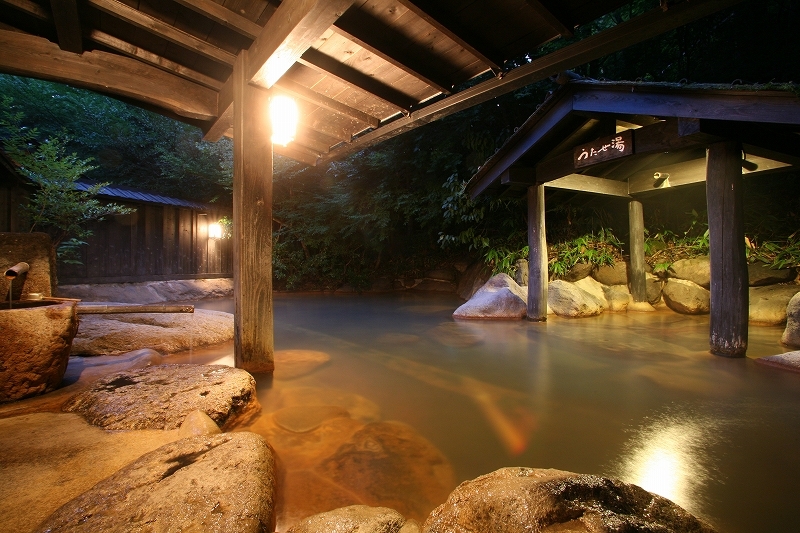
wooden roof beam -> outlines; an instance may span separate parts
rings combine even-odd
[[[537,14],[541,18],[552,28],[563,37],[571,37],[575,34],[573,30],[574,25],[568,16],[559,10],[557,4],[550,2],[545,3],[546,0],[526,0],[527,3]]]
[[[30,0],[0,0],[4,3],[21,11],[33,17],[43,21],[51,21],[51,14],[45,9],[38,4]]]
[[[508,72],[503,78],[494,78],[414,111],[410,116],[399,119],[370,133],[361,136],[344,148],[335,150],[322,159],[329,160],[339,158],[395,136],[414,128],[445,117],[546,78],[561,71],[573,68],[653,37],[741,2],[743,0],[692,0],[673,5],[667,12],[657,7],[648,12],[584,39]]]
[[[326,109],[355,119],[371,127],[377,127],[380,123],[380,119],[346,105],[302,85],[287,79],[281,79],[276,83],[276,87],[281,91]]]
[[[276,154],[287,157],[311,166],[316,166],[319,160],[319,154],[311,150],[296,146],[292,143],[285,147],[281,145],[273,144],[273,152]]]
[[[475,36],[470,35],[454,21],[449,19],[441,9],[436,7],[435,1],[421,0],[397,0],[401,4],[469,52],[497,74],[502,71],[504,60],[496,51],[491,50],[484,44],[479,42]]]
[[[223,82],[210,77],[131,44],[98,30],[92,30],[88,35],[89,39],[126,55],[140,60],[150,64],[156,67],[189,80],[218,91],[222,88]]]
[[[258,24],[219,4],[212,0],[174,0],[179,4],[200,14],[252,40],[256,39],[261,32],[262,27]]]
[[[0,71],[14,74],[66,83],[103,93],[130,98],[171,112],[185,118],[206,121],[217,117],[216,92],[131,58],[100,51],[85,52],[80,55],[60,50],[58,46],[44,38],[0,29]]]
[[[248,64],[246,68],[246,76],[250,82],[270,89],[284,74],[352,4],[354,0],[284,0],[280,5],[248,50]]]
[[[444,94],[452,94],[452,85],[439,74],[437,66],[424,63],[420,60],[431,53],[423,47],[414,45],[392,28],[378,19],[358,10],[350,10],[334,23],[333,30],[393,65]]]
[[[50,3],[52,11],[60,48],[63,50],[80,54],[83,52],[83,44],[81,27],[76,0],[50,0]]]
[[[369,93],[394,107],[398,110],[407,112],[419,102],[403,93],[345,64],[339,62],[310,47],[301,57],[298,62],[321,73],[329,75],[343,83],[365,92]]]
[[[120,19],[171,42],[219,63],[229,66],[233,65],[236,55],[221,49],[176,28],[164,22],[116,0],[87,0],[88,4],[110,15]]]

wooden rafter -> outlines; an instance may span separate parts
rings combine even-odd
[[[210,44],[179,29],[116,0],[87,0],[88,4],[115,17],[125,21],[173,43],[192,51],[214,61],[232,67],[236,56],[231,53]]]
[[[321,73],[329,75],[345,84],[371,94],[389,104],[398,110],[407,111],[418,103],[415,99],[369,76],[310,47],[301,57],[298,62]]]
[[[282,91],[329,110],[355,119],[371,127],[377,127],[380,123],[380,119],[346,105],[331,98],[325,96],[309,88],[287,79],[281,79],[276,83],[276,87]]]
[[[262,27],[248,19],[212,0],[174,0],[179,4],[205,16],[224,26],[229,28],[246,37],[254,39],[260,34]]]
[[[223,83],[215,79],[193,70],[136,46],[119,39],[99,30],[92,30],[88,35],[89,39],[126,55],[140,60],[161,69],[202,85],[218,91],[222,88]]]
[[[133,59],[115,54],[99,51],[85,52],[80,55],[60,50],[58,46],[43,38],[15,32],[0,30],[0,71],[66,83],[105,93],[131,98],[167,110],[185,118],[209,121],[217,115],[216,98],[217,92]]]
[[[442,69],[423,60],[429,55],[424,48],[410,43],[394,29],[375,18],[362,11],[356,10],[351,10],[336,21],[333,27],[334,31],[423,82],[442,93],[451,94],[452,90],[452,84],[448,83],[439,72]]]
[[[81,54],[83,50],[82,34],[81,27],[76,0],[50,0],[51,7],[55,24],[60,48],[63,50]]]
[[[508,72],[502,79],[494,78],[415,111],[408,116],[394,121],[387,125],[360,137],[342,149],[338,149],[323,157],[323,161],[340,158],[376,143],[386,140],[416,127],[445,117],[546,78],[561,71],[570,69],[643,41],[685,24],[741,2],[743,0],[695,0],[674,5],[666,12],[658,8],[580,41]]]
[[[40,20],[47,21],[51,21],[51,14],[45,9],[38,4],[30,0],[0,0],[4,3]]]
[[[477,39],[447,17],[436,6],[435,2],[424,0],[398,0],[401,4],[469,52],[496,73],[501,72],[504,61],[497,52],[490,50],[485,44],[479,43]]]
[[[250,82],[267,88],[271,87],[352,4],[354,0],[284,0],[248,50],[247,76]]]
[[[557,5],[553,2],[548,2],[547,6],[543,0],[526,0],[527,3],[537,14],[541,18],[551,27],[563,37],[572,37],[574,33],[572,29],[574,26],[569,20],[567,16],[561,13],[556,13]]]
[[[294,142],[285,147],[280,145],[273,145],[273,150],[275,154],[281,155],[307,164],[311,166],[316,166],[318,162],[320,154],[310,149],[295,145]]]

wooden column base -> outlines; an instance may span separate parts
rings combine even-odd
[[[547,321],[548,277],[548,258],[545,225],[544,184],[528,187],[528,227],[529,261],[528,295],[527,308],[527,318],[532,321]]]

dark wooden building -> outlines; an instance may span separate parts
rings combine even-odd
[[[800,98],[790,88],[750,87],[654,83],[573,81],[557,90],[474,175],[466,187],[472,198],[484,193],[503,195],[528,195],[529,278],[528,318],[535,321],[546,321],[548,271],[545,232],[545,189],[626,199],[629,205],[630,243],[630,288],[635,302],[646,301],[642,197],[679,193],[681,187],[705,182],[708,212],[711,270],[711,313],[710,342],[712,354],[743,357],[747,347],[748,309],[748,277],[745,247],[741,180],[769,173],[796,170],[800,165]]]

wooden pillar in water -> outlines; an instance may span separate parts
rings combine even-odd
[[[247,64],[247,51],[242,51],[237,57],[233,70],[234,114],[233,242],[234,306],[234,344],[235,366],[253,373],[273,372],[274,367],[272,272],[272,149],[269,116],[269,91],[249,85],[246,78]]]
[[[707,151],[706,185],[710,246],[711,289],[710,302],[710,350],[712,354],[730,357],[744,357],[747,348],[748,332],[749,297],[747,262],[745,253],[741,165],[742,161],[741,146],[738,142],[726,141],[710,145]]]
[[[629,203],[630,262],[630,268],[629,277],[630,289],[634,302],[647,302],[646,285],[645,262],[644,239],[644,231],[643,210],[641,202],[632,199]]]
[[[544,184],[530,186],[527,190],[528,218],[529,267],[528,288],[527,316],[530,321],[546,321],[547,317],[548,263],[548,258],[545,225]]]

